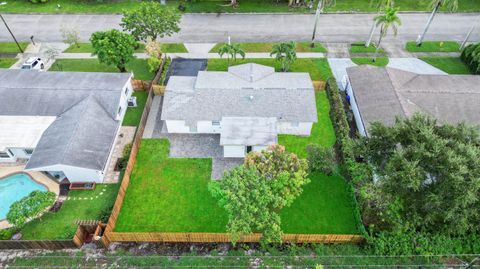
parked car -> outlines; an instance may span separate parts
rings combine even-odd
[[[43,70],[45,66],[44,63],[41,58],[31,57],[30,57],[23,63],[21,69],[41,69]]]

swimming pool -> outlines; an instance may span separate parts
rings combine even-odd
[[[36,190],[45,191],[49,190],[45,186],[31,179],[27,174],[21,173],[17,173],[4,178],[0,179],[0,220],[5,219],[10,207],[14,202],[19,200]]]

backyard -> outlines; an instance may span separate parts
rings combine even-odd
[[[69,192],[68,198],[63,204],[59,211],[55,213],[48,212],[40,218],[27,223],[25,227],[21,229],[22,239],[27,240],[37,240],[72,239],[78,226],[75,223],[76,220],[96,220],[108,218],[117,194],[119,185],[117,184],[98,184],[94,190],[74,190]]]
[[[126,112],[122,123],[123,126],[138,126],[145,106],[148,95],[148,91],[136,91],[131,95],[136,97],[137,99],[137,107],[129,107]]]

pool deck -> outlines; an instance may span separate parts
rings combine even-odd
[[[25,173],[29,175],[37,182],[47,187],[48,190],[55,193],[58,198],[59,192],[59,184],[53,180],[49,178],[40,172],[28,171],[24,171],[25,165],[21,165],[19,166],[0,166],[0,180],[5,177],[11,174],[18,173]],[[0,220],[0,230],[11,227],[7,220]]]

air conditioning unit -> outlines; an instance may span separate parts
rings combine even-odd
[[[133,97],[128,98],[127,103],[128,103],[128,107],[137,107],[137,98],[135,96],[131,96]]]

